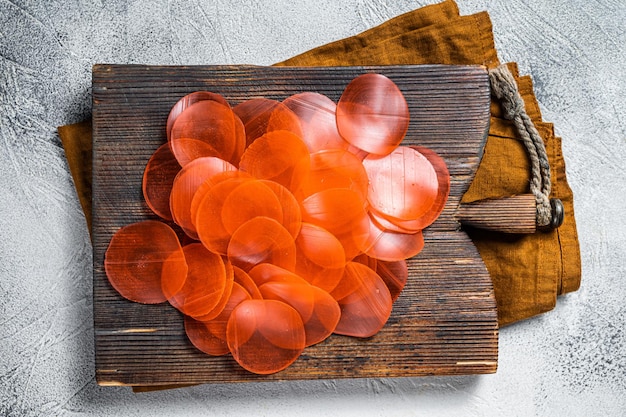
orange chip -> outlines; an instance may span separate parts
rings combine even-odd
[[[244,301],[251,299],[249,294],[239,284],[234,283],[230,297],[226,305],[220,314],[210,321],[199,321],[189,316],[185,316],[184,320],[185,330],[188,337],[192,344],[200,350],[212,356],[221,356],[229,353],[228,346],[226,340],[226,331],[228,320],[235,307]]]
[[[302,133],[299,118],[287,107],[278,101],[264,98],[255,98],[244,101],[232,109],[244,124],[246,135],[246,148],[258,138],[269,132],[276,130],[287,130],[301,137]]]
[[[350,260],[361,253],[361,249],[366,243],[369,236],[369,220],[365,207],[365,203],[357,192],[346,189],[330,189],[313,194],[301,202],[303,221],[322,227],[334,235],[341,243],[344,249],[346,260]]]
[[[329,98],[324,95],[313,92],[305,92],[290,96],[282,102],[288,108],[299,118],[302,129],[302,139],[311,153],[323,150],[338,149],[347,149],[349,145],[338,132],[336,121],[336,104]]]
[[[181,290],[186,282],[189,271],[189,266],[185,257],[185,266],[184,268],[185,274],[181,269],[180,263],[175,261],[180,257],[180,253],[177,251],[172,253],[168,259],[172,258],[171,260],[167,260],[163,264],[161,272],[161,287],[162,293],[166,300],[170,298]],[[183,257],[184,255],[184,251],[182,251]]]
[[[252,179],[250,175],[238,170],[234,171],[231,170],[213,175],[205,180],[197,189],[193,197],[190,207],[192,223],[196,226],[197,214],[200,203],[204,197],[214,185],[216,185],[221,182],[228,179],[235,178]]]
[[[263,299],[269,299],[281,301],[293,307],[300,315],[303,321],[306,337],[306,346],[310,346],[318,343],[324,340],[332,334],[338,323],[340,318],[340,308],[337,302],[325,291],[315,286],[302,283],[271,281],[262,285],[259,289],[263,295]]]
[[[285,369],[297,359],[305,347],[306,337],[303,323],[297,311],[285,303],[275,300],[248,300],[239,304],[232,312],[227,325],[227,342],[234,359],[245,369],[256,374],[271,374]]]
[[[232,235],[227,250],[228,257],[232,263],[247,272],[257,264],[268,262],[291,271],[295,269],[296,252],[294,239],[288,231],[276,220],[266,217],[256,217],[241,225]]]
[[[248,273],[258,287],[268,282],[286,282],[298,284],[308,284],[302,277],[291,271],[276,265],[269,263],[261,263],[251,268]]]
[[[373,154],[386,155],[393,151],[402,141],[408,129],[410,116],[408,106],[402,93],[393,81],[380,74],[368,73],[355,78],[346,87],[338,103],[336,111],[337,125],[339,132],[346,141],[360,149]]]
[[[300,206],[294,195],[285,187],[276,182],[269,180],[259,180],[272,190],[278,199],[282,208],[282,224],[294,238],[299,234],[302,221],[302,215]]]
[[[146,165],[142,180],[142,189],[144,198],[147,204],[154,213],[165,220],[172,220],[172,214],[170,208],[170,197],[171,191],[175,177],[182,168],[170,150],[169,146],[166,142],[158,148],[153,154]]]
[[[401,220],[394,218],[390,216],[384,216],[378,212],[373,210],[368,210],[368,214],[372,222],[377,225],[378,228],[385,231],[390,231],[402,233],[414,233],[421,230],[421,227],[414,229],[413,226],[416,225],[421,226],[421,220]]]
[[[247,291],[252,299],[261,299],[263,298],[259,290],[257,285],[248,273],[237,267],[233,266],[234,274],[234,281]]]
[[[346,280],[350,282],[352,291],[338,300],[341,311],[341,317],[333,333],[356,337],[370,337],[377,333],[386,323],[391,313],[392,307],[392,301],[390,293],[385,283],[377,273],[368,267],[360,263],[350,262],[346,267]]]
[[[323,228],[336,235],[341,234],[352,229],[355,223],[360,221],[367,214],[365,210],[365,202],[358,192],[348,189],[343,189],[333,188],[318,192],[304,199],[301,204],[303,221],[314,224]]]
[[[303,223],[301,229],[300,233],[296,239],[296,244],[300,253],[310,261],[324,268],[341,268],[345,266],[345,257],[341,244],[335,236],[322,227],[309,223]]]
[[[378,261],[376,264],[375,270],[383,280],[388,288],[393,302],[397,299],[404,288],[408,280],[408,268],[406,260],[400,260],[391,262],[385,261]]]
[[[167,297],[163,294],[162,285],[162,279],[166,278],[178,283],[184,282],[187,272],[187,265],[184,254],[176,234],[169,226],[159,221],[147,220],[125,226],[118,230],[113,236],[105,253],[104,264],[106,274],[109,281],[119,294],[132,301],[148,304],[154,304],[166,301]],[[162,274],[165,268],[168,274]]]
[[[306,336],[306,346],[310,346],[321,342],[330,336],[335,330],[340,319],[341,313],[340,306],[336,301],[329,293],[318,287],[312,286],[314,298],[314,307],[312,315],[305,324]]]
[[[247,147],[259,137],[263,135],[267,132],[267,126],[271,112],[279,103],[278,101],[264,98],[254,98],[242,102],[239,104],[233,107],[233,111],[240,119],[243,122],[246,134],[246,143],[245,147]]]
[[[296,239],[296,246],[297,254],[295,272],[311,284],[317,286],[326,291],[332,291],[342,277],[344,268],[346,263],[345,255],[345,251],[342,244],[336,237],[326,230],[318,226],[308,223],[303,223],[301,228],[300,233]]]
[[[437,219],[443,210],[448,198],[450,187],[450,175],[444,160],[432,150],[423,147],[413,146],[410,147],[421,153],[433,166],[436,172],[438,184],[438,191],[434,202],[430,209],[418,218],[410,220],[403,220],[390,216],[382,214],[372,210],[369,214],[372,219],[377,224],[384,230],[406,233],[414,233],[427,227]]]
[[[272,111],[269,115],[266,132],[279,131],[289,131],[301,138],[302,136],[302,130],[300,121],[296,114],[287,107],[283,103],[279,103]]]
[[[204,195],[191,215],[195,216],[193,221],[199,240],[211,251],[224,255],[226,254],[231,235],[226,229],[222,220],[222,209],[225,201],[232,191],[245,182],[253,180],[247,177],[234,176],[219,182],[206,191]]]
[[[243,147],[245,142],[243,124],[233,112],[231,108],[213,100],[203,100],[195,103],[186,108],[175,120],[170,133],[169,142],[172,152],[182,167],[198,157],[214,156],[227,161],[239,158],[233,156]]]
[[[313,287],[307,283],[301,283],[273,281],[269,281],[260,286],[259,289],[264,299],[279,300],[293,307],[299,314],[303,322],[306,323],[313,313],[314,305],[314,300]]]
[[[222,296],[214,308],[206,314],[202,316],[193,317],[199,321],[211,321],[221,313],[227,304],[231,296],[232,291],[234,287],[234,270],[232,264],[228,261],[224,259],[224,263],[226,275],[226,280],[224,292],[223,291]]]
[[[367,197],[369,179],[361,160],[348,151],[340,149],[324,150],[311,154],[309,160],[301,160],[296,167],[294,175],[295,180],[292,186],[294,193],[298,198],[302,199],[321,191],[336,188],[350,189],[359,193],[364,201]]]
[[[184,314],[194,317],[204,316],[213,310],[221,299],[225,290],[227,281],[225,265],[222,259],[219,255],[209,251],[199,242],[182,247],[188,267],[187,277],[182,288],[174,293],[168,293],[167,286],[163,286],[164,292],[170,303]]]
[[[420,218],[430,210],[437,198],[439,184],[436,172],[429,160],[419,152],[409,147],[397,147],[390,155],[382,157],[367,156],[363,162],[370,182],[369,186],[368,201],[370,205],[370,210],[375,211],[385,217],[391,217],[403,220],[414,220]]]
[[[236,169],[233,165],[217,157],[204,157],[196,159],[185,166],[183,168],[176,177],[173,184],[170,199],[170,207],[174,221],[191,237],[195,239],[198,238],[195,226],[191,216],[191,203],[196,192],[204,181],[214,175],[222,172]]]
[[[412,146],[413,149],[419,152],[430,162],[436,172],[438,184],[438,193],[435,201],[429,211],[416,221],[421,224],[411,224],[410,228],[415,231],[417,227],[425,228],[434,222],[442,212],[444,208],[448,198],[450,190],[450,174],[444,159],[435,152],[425,147],[416,146]]]
[[[291,186],[293,178],[293,172],[296,165],[302,158],[306,158],[309,154],[307,148],[299,137],[293,133],[285,130],[268,132],[257,139],[247,147],[241,158],[239,168],[244,171],[259,179],[267,179],[275,181],[288,188]]]
[[[231,234],[239,227],[246,222],[256,217],[261,216],[271,218],[282,224],[283,218],[283,212],[281,203],[274,191],[265,183],[258,180],[250,180],[243,182],[235,188],[224,198],[221,213],[221,219],[226,231]]]
[[[219,94],[207,91],[196,91],[181,98],[171,109],[166,124],[166,133],[169,142],[172,127],[176,119],[186,108],[199,101],[208,100],[215,101],[225,106],[230,107],[230,106],[226,99]]]
[[[370,230],[369,237],[361,248],[364,253],[374,258],[386,261],[398,261],[413,257],[419,253],[424,247],[424,239],[421,231],[409,233],[400,233],[381,229],[379,225],[374,221],[370,221]]]

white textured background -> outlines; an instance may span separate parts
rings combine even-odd
[[[331,0],[236,1],[166,0],[0,0],[0,416],[203,416],[216,415],[317,416],[622,416],[626,415],[626,136],[626,3],[622,0],[522,0],[518,1],[458,0],[462,15],[487,10],[491,16],[501,61],[518,61],[522,73],[532,75],[545,120],[555,123],[557,135],[562,136],[568,176],[573,189],[582,252],[583,280],[580,291],[560,298],[553,312],[501,329],[498,373],[484,376],[353,380],[205,386],[135,395],[127,388],[99,387],[94,382],[90,239],[55,127],[79,121],[90,115],[90,67],[96,63],[191,64],[270,64],[331,41],[356,34],[392,17],[435,1]]]

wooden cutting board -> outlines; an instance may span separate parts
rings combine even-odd
[[[460,225],[456,216],[461,198],[471,182],[481,157],[489,124],[490,93],[487,73],[484,67],[450,66],[410,66],[307,68],[240,66],[203,66],[179,67],[111,65],[96,65],[93,69],[93,207],[94,317],[97,382],[102,385],[158,386],[203,383],[335,378],[396,377],[493,373],[497,366],[498,324],[492,282],[478,252]],[[233,105],[255,96],[280,100],[299,92],[314,91],[328,96],[336,102],[347,84],[363,72],[378,72],[391,78],[405,95],[410,108],[411,122],[404,144],[417,144],[431,148],[444,158],[451,174],[450,197],[440,218],[424,232],[425,249],[409,262],[409,281],[394,307],[387,325],[374,338],[360,339],[334,335],[322,343],[308,348],[292,366],[277,374],[261,376],[246,372],[229,357],[211,357],[194,348],[185,336],[182,315],[168,304],[144,305],[125,300],[111,287],[104,273],[103,258],[111,237],[121,226],[155,217],[144,203],[141,188],[144,167],[154,150],[166,141],[165,125],[169,110],[183,96],[198,89],[221,93]]]

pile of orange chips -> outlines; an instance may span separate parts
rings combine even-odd
[[[426,148],[400,146],[409,126],[409,109],[402,93],[388,77],[368,72],[349,82],[337,104],[322,94],[307,92],[290,96],[281,102],[263,98],[252,98],[233,107],[219,94],[203,91],[186,95],[172,107],[167,123],[167,143],[156,150],[146,165],[142,188],[147,205],[161,219],[144,221],[122,227],[112,238],[105,256],[105,268],[110,283],[124,298],[141,303],[167,302],[184,314],[186,333],[194,346],[210,355],[231,355],[244,369],[261,375],[279,372],[295,361],[304,349],[335,334],[370,338],[384,326],[408,278],[406,259],[417,255],[424,246],[422,230],[436,220],[448,199],[450,180],[444,160]]]

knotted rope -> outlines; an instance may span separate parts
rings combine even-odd
[[[524,103],[518,89],[516,81],[506,65],[502,65],[489,71],[490,84],[493,95],[498,98],[502,106],[505,118],[513,122],[530,158],[531,169],[530,190],[535,197],[537,205],[537,226],[542,227],[550,225],[552,220],[552,210],[549,196],[551,191],[551,180],[550,167],[545,147],[542,139],[532,121],[526,112]]]

